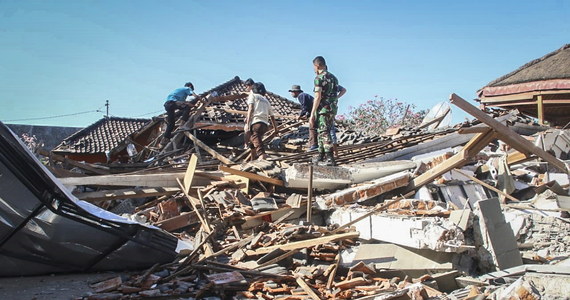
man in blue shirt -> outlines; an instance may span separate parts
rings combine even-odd
[[[299,115],[297,119],[299,120],[304,119],[308,119],[313,105],[314,97],[306,93],[301,90],[300,85],[293,85],[289,91],[292,97],[296,98],[299,102],[301,106],[301,110]],[[309,131],[309,151],[316,150],[318,146],[317,147],[316,134],[317,134],[316,129],[312,126],[310,126]]]
[[[194,87],[191,82],[187,82],[182,88],[178,88],[173,91],[168,95],[164,104],[165,109],[167,113],[167,127],[164,134],[162,139],[161,144],[166,144],[170,138],[176,122],[176,117],[180,117],[180,120],[182,120],[182,124],[188,120],[190,111],[192,106],[196,105],[200,98],[194,91]],[[195,96],[191,101],[186,101],[187,96]]]

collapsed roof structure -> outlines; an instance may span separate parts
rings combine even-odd
[[[272,104],[278,107],[280,136],[271,131],[266,136],[269,160],[248,161],[249,150],[241,147],[245,98],[243,82],[236,78],[202,94],[208,102],[194,108],[187,124],[192,130],[177,130],[169,145],[161,150],[156,145],[164,126],[163,117],[154,118],[122,137],[102,162],[77,161],[57,150],[46,154],[49,169],[77,198],[141,223],[158,227],[171,236],[192,244],[193,251],[183,251],[169,263],[153,260],[154,265],[143,273],[128,278],[117,276],[92,286],[100,299],[139,297],[209,297],[244,299],[441,299],[500,298],[512,292],[555,297],[565,291],[545,290],[549,283],[536,278],[550,275],[552,282],[568,283],[570,247],[568,214],[570,207],[568,167],[567,161],[570,156],[570,132],[539,125],[517,111],[491,110],[481,111],[457,95],[451,94],[450,102],[476,118],[452,127],[430,129],[426,126],[396,128],[382,136],[371,136],[339,127],[338,167],[309,164],[312,153],[306,150],[308,127],[296,120],[297,104],[273,94],[269,94]]]

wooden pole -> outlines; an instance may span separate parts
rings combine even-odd
[[[538,121],[540,125],[544,125],[544,114],[543,99],[542,95],[538,95],[537,98],[537,113]]]
[[[309,177],[308,190],[307,209],[307,223],[311,223],[312,217],[311,219],[312,211],[312,206],[313,178],[313,165],[309,163]]]
[[[454,170],[473,181],[478,183],[489,189],[494,191],[503,196],[511,200],[516,202],[520,202],[520,200],[496,188],[472,176],[458,169],[454,169]]]

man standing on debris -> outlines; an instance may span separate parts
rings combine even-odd
[[[299,102],[301,106],[301,110],[299,115],[297,119],[299,120],[304,119],[308,119],[309,115],[312,110],[314,100],[313,96],[303,92],[300,87],[300,85],[292,85],[292,87],[289,91],[292,97],[296,98]],[[318,148],[316,139],[317,134],[315,126],[309,126],[309,151],[315,150]]]
[[[278,130],[273,111],[267,98],[262,95],[266,95],[266,90],[263,84],[259,82],[253,84],[252,93],[250,93],[247,100],[248,110],[246,117],[245,132],[246,136],[250,136],[249,140],[246,140],[246,146],[251,147],[251,160],[255,160],[258,156],[262,159],[267,159],[267,155],[265,152],[263,142],[263,135],[268,131],[269,121],[270,119],[276,135]]]
[[[188,120],[191,107],[195,105],[200,100],[200,96],[195,93],[193,84],[191,82],[187,82],[182,88],[177,88],[168,95],[164,104],[164,107],[167,113],[167,127],[160,144],[163,146],[167,144],[171,137],[171,135],[175,125],[176,117],[180,117],[181,123],[182,125]],[[191,101],[186,101],[187,96],[195,96]]]
[[[316,127],[318,135],[318,156],[314,158],[314,163],[325,161],[325,165],[332,166],[336,165],[333,150],[333,146],[331,138],[331,132],[337,110],[337,104],[339,91],[337,78],[331,73],[328,70],[325,59],[321,56],[317,56],[313,61],[314,70],[317,75],[314,81],[314,90],[315,96],[309,122],[311,126]]]

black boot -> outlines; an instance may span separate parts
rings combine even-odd
[[[313,157],[312,159],[312,163],[315,165],[316,165],[320,162],[323,162],[325,158],[325,153],[321,152],[320,151],[318,155]]]
[[[328,166],[336,166],[335,158],[334,157],[334,153],[332,152],[327,152],[326,155],[325,165]]]

